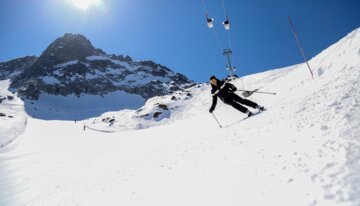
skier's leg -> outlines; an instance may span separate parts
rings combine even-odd
[[[246,99],[244,99],[239,96],[235,94],[232,94],[232,99],[236,100],[235,101],[245,105],[251,107],[255,109],[258,108],[259,105],[256,103]]]
[[[229,99],[229,100],[223,102],[225,103],[232,106],[234,108],[238,110],[243,113],[248,113],[249,110],[236,102],[233,100]]]
[[[232,106],[236,109],[244,113],[248,113],[250,111],[245,107],[244,107],[236,102],[233,102]]]

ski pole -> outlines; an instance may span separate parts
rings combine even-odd
[[[269,92],[255,91],[244,90],[238,89],[238,91],[242,91],[247,92],[256,93],[269,94],[276,95],[276,93]]]
[[[220,128],[222,128],[221,124],[219,122],[216,117],[213,113],[211,113],[215,119],[218,124]]]

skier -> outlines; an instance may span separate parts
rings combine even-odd
[[[251,107],[260,111],[264,111],[264,107],[260,106],[256,103],[246,99],[240,98],[237,94],[233,93],[238,89],[232,84],[226,81],[222,81],[213,76],[210,77],[210,81],[212,88],[211,93],[213,97],[213,100],[212,105],[209,111],[211,113],[214,111],[217,103],[217,97],[218,97],[226,104],[230,105],[236,109],[248,115],[248,117],[252,116],[254,114],[241,104]]]

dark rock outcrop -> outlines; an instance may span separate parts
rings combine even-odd
[[[29,56],[25,57],[16,59],[6,62],[0,63],[0,80],[3,80],[13,78],[18,75],[22,73],[27,69],[31,67],[37,60],[37,57],[33,56]]]
[[[168,68],[152,61],[134,61],[130,56],[116,55],[109,55],[101,50],[94,47],[88,39],[79,34],[65,34],[64,36],[57,39],[52,43],[48,47],[39,58],[33,57],[27,57],[0,64],[0,78],[11,78],[11,89],[18,92],[21,97],[36,100],[40,97],[41,93],[45,93],[65,96],[73,94],[79,97],[83,94],[98,95],[102,95],[116,91],[123,91],[134,94],[138,94],[146,99],[156,96],[168,94],[175,91],[184,89],[194,85],[194,82],[190,80],[183,75],[172,71]]]

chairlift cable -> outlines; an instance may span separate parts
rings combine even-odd
[[[212,31],[213,29],[213,34],[214,34],[216,41],[220,51],[221,52],[224,50],[222,49],[223,47],[221,43],[217,34],[216,30],[213,28]]]
[[[224,16],[225,19],[228,20],[228,17],[226,9],[224,0],[221,0],[223,10]],[[232,51],[232,45],[230,33],[230,30],[227,30],[228,39],[229,45],[229,47]]]
[[[229,17],[228,17],[225,5],[225,1],[223,0],[221,0],[222,8],[225,20],[223,23],[224,26],[227,33],[228,47],[231,52],[232,50],[232,44],[230,32],[230,26]],[[230,75],[232,75],[232,72],[235,73],[235,67],[233,68],[229,68],[230,70]],[[227,60],[230,61],[230,60],[231,59]],[[230,65],[230,62],[229,63]]]
[[[222,48],[224,48],[220,41],[219,37],[214,27],[212,28],[211,28],[213,32],[213,34],[215,38],[215,40],[219,50],[220,50],[220,53],[222,53],[224,49]],[[206,13],[206,17],[209,18],[208,15],[208,10],[206,6],[205,0],[201,0],[201,3],[203,8]],[[226,59],[224,56],[224,62],[226,66]]]
[[[213,31],[214,36],[219,49],[220,49],[221,53],[223,51],[223,47],[220,41],[216,31],[214,28],[211,28]],[[204,10],[205,10],[206,14],[206,17],[209,18],[208,15],[208,10],[206,6],[205,0],[201,0],[202,5]]]
[[[224,48],[220,41],[218,34],[214,26],[213,25],[213,19],[208,17],[208,10],[206,5],[205,0],[201,0],[201,3],[203,8],[206,13],[207,23],[208,21],[208,27],[213,30],[213,32],[217,45],[220,50],[220,51],[223,55],[225,50]],[[223,22],[224,26],[227,31],[227,37],[230,51],[232,50],[232,46],[230,33],[229,29],[231,29],[226,27],[226,26],[230,26],[228,20],[228,18],[226,14],[226,10],[224,0],[221,0],[222,5],[225,18],[225,21]],[[230,62],[227,62],[231,60],[229,60],[224,56],[224,61],[225,65],[229,70],[231,74],[233,68],[232,67]],[[225,23],[226,21],[227,23],[227,24]]]
[[[230,32],[228,29],[227,32],[229,44],[230,49],[232,50],[232,44],[231,39]]]
[[[204,1],[205,0],[201,0],[201,2],[206,14],[208,14],[208,9],[207,11],[206,5]]]
[[[223,11],[225,20],[227,17],[226,12],[227,14],[224,2],[224,0],[221,0],[222,4]]]

